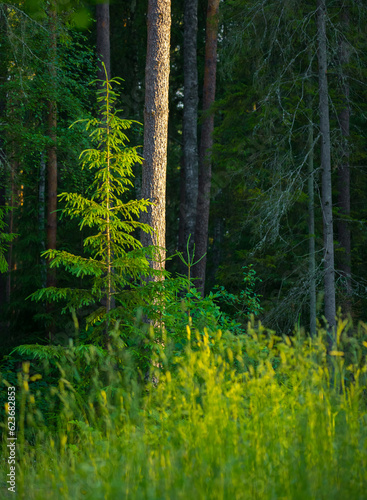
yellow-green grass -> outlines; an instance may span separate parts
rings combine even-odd
[[[366,344],[364,333],[352,341],[344,332],[346,323],[339,322],[334,348],[328,355],[324,332],[320,331],[316,339],[305,338],[300,331],[293,337],[279,337],[249,323],[247,339],[241,340],[228,334],[188,331],[189,341],[185,352],[171,359],[167,353],[167,340],[154,361],[149,384],[143,385],[124,365],[111,363],[113,356],[99,365],[82,399],[69,380],[67,367],[62,368],[59,386],[52,390],[61,402],[57,426],[46,427],[36,407],[37,395],[32,395],[24,373],[19,401],[16,484],[16,498],[27,499],[198,499],[289,499],[362,500],[367,498]],[[2,476],[2,491],[6,499],[7,450],[3,447]]]

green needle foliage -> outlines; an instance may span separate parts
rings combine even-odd
[[[78,219],[80,230],[84,227],[92,228],[94,232],[83,240],[84,250],[88,257],[75,255],[66,251],[56,250],[48,250],[41,255],[49,259],[51,267],[63,266],[67,271],[79,278],[84,279],[87,286],[78,289],[49,287],[38,291],[31,296],[33,300],[66,300],[67,304],[65,310],[73,311],[84,306],[104,301],[94,318],[105,322],[107,333],[109,326],[109,317],[115,301],[114,297],[132,281],[149,274],[149,264],[145,255],[147,251],[135,236],[135,231],[153,232],[151,227],[138,221],[140,213],[146,211],[150,202],[146,200],[133,200],[123,201],[132,185],[133,165],[143,162],[135,147],[127,147],[128,138],[125,132],[134,122],[130,120],[122,119],[118,116],[119,110],[114,110],[118,95],[112,87],[120,82],[116,78],[109,80],[106,72],[106,79],[103,83],[103,88],[98,91],[98,101],[100,105],[99,117],[75,122],[72,126],[79,122],[84,123],[94,147],[83,151],[80,156],[82,168],[87,168],[94,172],[94,179],[89,189],[89,197],[74,193],[62,193],[58,198],[66,203],[62,213],[66,216]]]

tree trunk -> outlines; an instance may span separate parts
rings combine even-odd
[[[50,86],[50,95],[48,103],[48,114],[47,121],[48,133],[51,143],[47,151],[47,168],[48,184],[47,189],[48,193],[47,212],[47,249],[56,249],[57,231],[57,216],[56,212],[57,208],[57,113],[56,90],[56,67],[57,51],[56,2],[53,0],[50,4],[48,14],[49,18],[50,54],[49,68]],[[56,287],[56,268],[51,268],[48,264],[47,271],[47,279],[46,281],[47,287]],[[47,333],[51,341],[54,335],[55,325],[52,323]],[[47,303],[47,312],[52,313],[52,304]]]
[[[19,200],[18,196],[17,179],[16,181],[19,168],[19,162],[14,158],[15,154],[14,151],[14,155],[11,155],[10,164],[11,171],[10,176],[10,207],[15,208],[18,206],[18,202]],[[11,241],[9,245],[7,262],[8,268],[6,283],[6,301],[8,304],[10,303],[11,295],[14,284],[12,278],[12,274],[13,270],[16,270],[17,266],[14,262],[13,255],[13,241]],[[14,232],[14,210],[12,209],[9,214],[9,221],[8,225],[10,234]]]
[[[183,122],[183,136],[184,200],[183,206],[180,207],[180,245],[180,249],[187,259],[186,251],[187,241],[191,234],[189,249],[191,254],[193,247],[195,234],[196,214],[198,191],[198,160],[197,137],[198,103],[198,83],[197,60],[197,42],[198,20],[197,14],[198,6],[198,0],[185,0],[184,7],[184,99]]]
[[[44,155],[42,151],[40,161],[39,187],[39,194],[38,199],[39,203],[38,220],[38,228],[41,248],[42,252],[45,250],[44,232],[45,224],[45,196],[46,174],[46,165]],[[42,287],[46,287],[47,272],[46,263],[43,257],[41,263],[41,279]]]
[[[201,260],[193,267],[193,276],[197,278],[196,285],[199,291],[204,294],[205,285],[206,257],[208,238],[208,233],[210,202],[211,176],[211,152],[213,144],[214,114],[209,111],[215,100],[216,76],[217,56],[218,22],[219,0],[208,0],[208,4],[206,28],[205,65],[203,92],[203,116],[200,147],[199,154],[199,180],[195,235],[196,257]]]
[[[6,93],[4,85],[7,79],[7,58],[3,52],[0,62],[0,120],[2,123],[5,119],[6,113]],[[0,137],[0,206],[5,206],[6,202],[6,187],[7,183],[6,166],[6,159],[4,147],[4,137],[2,134]],[[0,10],[0,34],[3,51],[8,49],[5,42],[6,36],[5,37],[6,29],[6,21],[5,16],[7,12],[7,7],[4,5],[2,13]],[[3,311],[6,300],[6,280],[5,275],[0,275],[0,315]],[[0,327],[2,326],[0,322]]]
[[[141,219],[155,230],[152,235],[142,232],[141,239],[143,246],[156,245],[160,246],[157,261],[152,262],[153,269],[164,269],[165,265],[166,199],[167,136],[168,132],[168,99],[170,60],[170,38],[171,16],[171,0],[149,0],[147,21],[148,25],[147,57],[145,75],[144,139],[144,160],[142,170],[142,197],[151,201],[154,205],[149,207],[147,212]]]
[[[349,64],[350,55],[347,43],[344,37],[341,37],[339,48],[339,57],[341,69],[341,73],[340,77],[344,103],[344,107],[340,112],[338,116],[343,140],[341,146],[340,163],[338,167],[338,199],[339,215],[337,227],[339,246],[342,250],[339,266],[345,281],[345,289],[344,287],[345,299],[343,302],[343,312],[347,313],[351,313],[351,300],[352,296],[351,273],[351,233],[348,221],[350,214],[350,179],[349,156],[349,147],[348,143],[349,133],[350,112],[349,103],[349,85],[347,77],[345,73],[345,66]],[[342,15],[342,22],[344,29],[344,33],[348,29],[349,23],[349,13],[347,8],[344,8]]]
[[[109,1],[96,5],[96,20],[97,38],[96,49],[98,60],[97,73],[98,85],[99,89],[103,89],[106,87],[102,84],[106,79],[106,72],[108,80],[111,78],[110,57],[110,14]],[[105,299],[106,303],[104,304],[104,299],[102,302],[105,306],[107,315],[115,306],[115,300],[111,283],[111,274],[114,272],[111,266],[112,256],[110,245],[109,218],[107,221],[107,226],[106,235],[108,243],[108,250],[106,260],[108,283]],[[107,319],[105,332],[106,348],[109,341],[109,335],[108,331],[109,327],[109,322]],[[101,112],[99,116],[101,122],[106,122],[106,118]],[[109,205],[108,210],[110,210],[112,206],[109,200],[108,205]],[[107,162],[109,162],[109,153]],[[105,67],[104,70],[103,63]]]
[[[105,80],[105,71],[102,64],[104,62],[109,80],[111,78],[110,59],[110,25],[109,2],[104,3],[98,4],[96,6],[96,13],[97,43],[96,45],[97,55],[99,59],[98,63],[97,78],[103,81]]]
[[[331,330],[335,325],[336,306],[335,299],[335,282],[334,259],[333,227],[332,198],[331,160],[330,145],[330,132],[329,111],[328,92],[327,69],[327,48],[326,25],[326,7],[325,0],[317,0],[317,25],[318,47],[319,83],[319,101],[321,148],[322,190],[323,234],[324,232],[324,291],[325,317]]]
[[[184,164],[184,159],[185,158],[181,157],[180,162],[180,193],[179,216],[179,220],[178,243],[178,250],[183,253],[184,257],[187,258],[186,251],[186,246],[187,242],[186,233],[186,216],[185,212],[186,208],[186,180]],[[181,274],[185,274],[186,270],[186,266],[180,261],[181,270]]]
[[[314,162],[313,139],[313,129],[312,116],[311,114],[309,125],[308,147],[309,151],[308,162],[308,213],[309,221],[308,219],[309,233],[309,264],[310,286],[309,290],[310,304],[310,333],[312,336],[316,335],[316,278],[315,273],[316,269],[315,260],[315,231],[314,208]]]

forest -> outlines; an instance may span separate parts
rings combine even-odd
[[[367,3],[361,0],[0,0],[0,498],[39,499],[242,499],[273,500],[366,499],[367,480],[367,313],[367,138]]]

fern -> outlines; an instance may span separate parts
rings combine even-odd
[[[59,361],[67,359],[73,353],[78,358],[83,357],[87,354],[96,354],[101,357],[105,357],[106,353],[102,348],[88,344],[81,344],[77,346],[70,347],[66,347],[58,345],[49,345],[29,344],[27,345],[22,345],[18,346],[11,351],[10,356],[17,354],[27,359],[38,360],[42,361],[45,360],[55,364]]]
[[[57,359],[58,361],[66,357],[65,350],[67,348],[57,345],[48,345],[31,344],[27,345],[21,345],[15,348],[9,355],[18,354],[25,358],[37,360],[46,360],[55,363]]]

